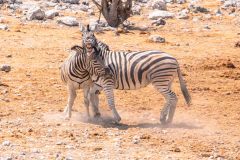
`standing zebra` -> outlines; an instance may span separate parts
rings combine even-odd
[[[87,112],[87,116],[90,117],[89,110],[89,103],[91,102],[93,109],[94,117],[99,117],[100,115],[98,108],[99,100],[98,95],[92,92],[88,92],[90,91],[90,87],[92,84],[89,73],[86,69],[85,63],[86,59],[86,54],[81,46],[74,46],[71,48],[71,52],[69,56],[63,63],[60,68],[62,81],[67,85],[68,93],[68,101],[67,106],[66,106],[64,111],[65,115],[66,120],[67,119],[71,118],[71,112],[74,101],[76,97],[76,90],[79,89],[83,89],[84,91],[84,104],[86,108]]]
[[[83,47],[85,48],[86,42],[91,42],[93,46],[95,46],[99,52],[99,55],[106,65],[110,70],[114,77],[115,83],[114,89],[125,90],[133,90],[145,87],[151,83],[165,98],[166,102],[162,110],[160,117],[160,121],[164,124],[172,122],[176,107],[177,101],[177,97],[175,93],[171,90],[171,86],[174,78],[177,74],[179,79],[181,90],[183,94],[187,104],[190,106],[191,98],[184,81],[177,60],[173,57],[164,52],[153,50],[149,51],[131,52],[119,52],[109,51],[102,43],[98,41],[94,35],[94,33],[90,31],[88,25],[87,29],[83,29]]]

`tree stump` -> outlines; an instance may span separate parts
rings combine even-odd
[[[124,2],[121,0],[103,0],[101,1],[101,5],[99,4],[94,0],[93,1],[103,15],[107,22],[111,27],[117,27],[130,17],[132,13],[131,9],[132,7],[132,0],[125,0],[125,2]]]

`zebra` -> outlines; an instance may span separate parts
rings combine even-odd
[[[63,82],[67,85],[68,95],[68,101],[66,106],[64,110],[65,118],[66,119],[72,118],[71,117],[71,112],[74,101],[77,95],[76,94],[76,90],[79,89],[83,89],[84,95],[84,105],[86,108],[88,119],[90,116],[89,109],[89,105],[91,102],[93,110],[94,116],[95,117],[100,117],[101,115],[98,109],[99,101],[98,93],[89,92],[92,85],[92,82],[89,74],[84,65],[85,64],[86,54],[83,49],[82,47],[76,45],[72,47],[71,48],[71,52],[68,57],[63,63],[60,67],[61,78]]]
[[[114,77],[115,82],[114,87],[115,89],[124,90],[134,90],[139,89],[145,87],[151,83],[164,97],[166,101],[160,115],[160,122],[163,124],[167,124],[172,122],[178,100],[176,95],[171,89],[172,83],[176,75],[178,76],[181,90],[188,106],[190,106],[191,101],[191,97],[189,93],[185,83],[178,63],[176,59],[172,56],[164,52],[155,50],[134,52],[114,51],[109,50],[99,41],[97,39],[92,31],[91,32],[88,25],[86,30],[85,26],[82,32],[82,43],[84,48],[86,48],[86,42],[91,42],[93,46],[95,46],[98,51],[99,56],[103,60],[105,64],[110,70]]]
[[[114,96],[113,87],[114,89],[114,83],[115,81],[113,75],[109,69],[104,64],[102,60],[98,55],[98,51],[97,50],[92,44],[91,38],[90,41],[87,40],[85,45],[86,47],[87,56],[86,61],[86,67],[95,86],[94,88],[90,91],[94,93],[96,89],[104,91],[108,101],[109,108],[112,110],[114,117],[115,122],[118,123],[121,119],[115,107]]]

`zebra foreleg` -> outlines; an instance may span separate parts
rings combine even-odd
[[[86,109],[86,113],[89,120],[90,118],[89,105],[90,104],[89,99],[90,99],[88,95],[89,95],[90,91],[89,93],[89,87],[85,87],[87,88],[84,88],[84,105]]]
[[[174,115],[176,107],[177,102],[177,98],[175,93],[170,90],[171,91],[166,92],[168,93],[163,93],[163,94],[165,98],[166,102],[163,109],[162,109],[160,117],[160,122],[163,124],[168,124],[172,122]]]
[[[95,93],[99,90],[95,90],[94,92],[90,92],[89,95],[90,101],[92,106],[93,116],[94,118],[98,118],[102,116],[101,115],[99,111],[99,97],[98,93]]]
[[[105,92],[108,102],[109,107],[111,110],[113,114],[115,122],[117,123],[121,121],[121,118],[118,113],[115,107],[114,96],[113,89],[110,87],[104,87],[103,90]]]
[[[68,86],[68,101],[67,106],[66,106],[64,111],[65,115],[65,119],[70,119],[72,115],[71,110],[72,112],[72,107],[74,103],[74,101],[76,97],[76,90],[73,88]]]

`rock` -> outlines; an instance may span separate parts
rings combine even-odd
[[[237,67],[229,60],[226,65],[227,68],[232,68],[233,69]]]
[[[141,11],[141,6],[139,5],[134,5],[132,8],[132,14],[135,15],[140,15]]]
[[[0,70],[3,71],[7,72],[11,71],[11,66],[6,64],[2,64],[4,65],[1,65]]]
[[[173,13],[166,11],[158,10],[154,10],[156,11],[151,12],[148,17],[149,19],[156,20],[160,18],[165,18],[163,19],[168,18],[173,18],[174,17],[174,13]]]
[[[164,0],[151,0],[149,1],[147,6],[152,9],[165,10],[167,10],[166,4]]]
[[[45,3],[46,7],[54,7],[58,4],[57,3],[51,2],[47,2]]]
[[[9,54],[5,57],[10,58],[12,58],[12,56],[13,55]]]
[[[181,152],[180,148],[176,147],[174,148],[174,152]]]
[[[183,9],[185,10],[180,11],[176,17],[176,18],[181,19],[187,19],[190,17],[188,16],[189,10],[187,9]]]
[[[147,0],[138,0],[138,2],[143,3],[147,3],[149,1]]]
[[[64,17],[58,18],[57,23],[63,24],[69,26],[78,26],[79,24],[79,23],[75,17],[65,16],[67,17]]]
[[[160,18],[159,19],[152,22],[152,25],[160,26],[161,24],[162,26],[166,24],[166,21],[164,19]]]
[[[148,39],[153,42],[160,43],[164,43],[165,42],[165,38],[163,38],[158,35],[151,35],[151,37],[150,35]]]
[[[235,46],[236,48],[240,48],[240,41],[239,41],[235,43]]]
[[[27,20],[31,20],[29,21],[34,20],[43,20],[45,17],[45,12],[43,11],[38,7],[34,7],[30,9],[27,14]]]
[[[0,30],[7,30],[8,28],[8,26],[4,24],[0,24]]]
[[[203,7],[199,6],[195,6],[194,4],[190,4],[189,9],[195,13],[199,13],[197,12],[204,13],[209,13],[209,10]]]
[[[220,7],[222,8],[226,8],[224,9],[231,7],[240,7],[240,0],[226,0],[222,6]]]
[[[134,144],[138,144],[140,141],[140,137],[136,135],[136,136],[133,137],[132,141]]]
[[[166,3],[174,3],[176,1],[174,0],[165,0]]]
[[[79,4],[79,0],[60,0],[64,3],[77,4]]]
[[[45,17],[48,19],[52,19],[57,16],[59,16],[59,12],[55,10],[50,10],[45,12]]]
[[[209,29],[207,30],[211,29],[207,24],[206,26],[205,24],[204,29]]]
[[[177,0],[178,5],[179,4],[183,4],[186,3],[186,0]]]
[[[11,142],[7,140],[7,141],[2,142],[2,145],[5,146],[10,146]]]
[[[56,5],[54,8],[54,9],[59,10],[66,10],[68,7],[66,5],[58,4],[60,5]]]
[[[216,17],[217,16],[221,16],[222,14],[221,10],[219,9],[218,8],[215,12]]]

